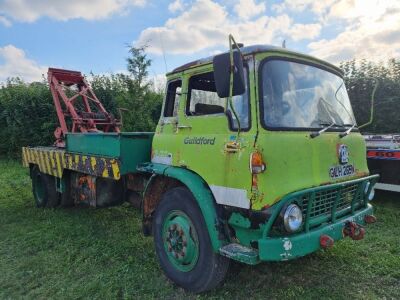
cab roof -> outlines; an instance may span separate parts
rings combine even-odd
[[[319,59],[315,57],[299,52],[292,51],[285,48],[269,45],[250,45],[252,46],[241,47],[240,50],[244,56],[249,55],[253,55],[257,53],[268,52],[279,52],[284,55],[287,54],[298,56],[299,58],[303,58],[312,60],[322,65],[324,65],[334,70],[343,76],[342,70],[336,66],[325,61]],[[168,73],[167,76],[171,74],[181,72],[194,67],[210,63],[212,63],[214,56],[210,56],[205,58],[200,59],[187,63],[176,68],[171,72]],[[228,51],[224,52],[228,54]]]

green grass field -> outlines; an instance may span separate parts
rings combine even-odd
[[[105,209],[37,209],[34,205],[28,171],[21,167],[19,162],[0,160],[0,298],[30,298],[92,298],[96,299],[123,298],[147,299],[151,298],[184,299],[222,298],[233,299],[254,298],[273,299],[308,298],[357,299],[400,299],[400,196],[395,194],[378,194],[375,205],[378,222],[368,227],[365,239],[361,241],[346,240],[339,242],[330,251],[322,251],[294,261],[278,263],[266,263],[254,267],[234,264],[224,285],[214,291],[198,296],[189,294],[171,284],[164,276],[158,265],[151,238],[146,238],[141,234],[140,213],[128,205]]]

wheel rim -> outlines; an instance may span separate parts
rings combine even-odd
[[[44,196],[45,190],[42,180],[41,176],[40,174],[36,174],[34,177],[34,182],[33,180],[35,194],[35,198],[38,204],[43,204],[44,200]]]
[[[199,245],[197,233],[189,217],[181,211],[173,211],[168,214],[163,223],[163,232],[162,230],[164,248],[168,258],[174,267],[183,272],[187,272],[193,269],[197,262],[199,254]]]

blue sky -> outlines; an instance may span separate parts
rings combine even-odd
[[[231,32],[238,41],[248,44],[269,44],[280,45],[285,38],[287,48],[311,54],[334,63],[354,58],[367,58],[378,61],[400,56],[400,1],[384,0],[327,0],[323,1],[301,0],[260,1],[254,0],[97,0],[88,1],[74,0],[67,1],[45,0],[0,0],[0,82],[9,77],[18,76],[29,82],[40,79],[49,66],[80,70],[87,74],[92,71],[96,74],[124,71],[128,45],[148,45],[147,53],[153,62],[150,72],[151,77],[161,78],[166,70],[163,53],[165,54],[168,71],[188,61],[217,53],[227,48],[227,36]]]

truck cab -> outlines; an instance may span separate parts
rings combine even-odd
[[[291,193],[310,188],[346,182],[366,177],[369,173],[366,161],[364,140],[356,128],[343,136],[346,131],[356,124],[340,69],[315,58],[276,47],[261,45],[242,48],[244,71],[245,93],[232,97],[233,107],[238,117],[240,126],[226,98],[218,97],[215,84],[212,58],[195,61],[178,68],[167,75],[166,97],[161,117],[154,136],[152,150],[152,162],[186,168],[201,176],[208,184],[217,203],[231,207],[261,211],[272,206]],[[357,185],[349,189],[348,200],[356,193]],[[318,134],[321,129],[327,130]]]
[[[258,45],[240,48],[243,67],[244,92],[232,96],[231,100],[219,96],[215,57],[205,58],[179,67],[167,75],[166,96],[161,115],[153,140],[151,161],[155,165],[162,165],[174,169],[184,169],[202,179],[215,202],[218,218],[209,222],[228,235],[217,251],[222,255],[246,263],[255,264],[261,261],[284,261],[308,254],[321,248],[331,247],[335,241],[347,236],[357,240],[364,236],[364,225],[375,221],[369,201],[373,199],[376,176],[369,176],[365,152],[365,142],[358,130],[344,83],[342,71],[333,65],[310,56],[271,46]]]

